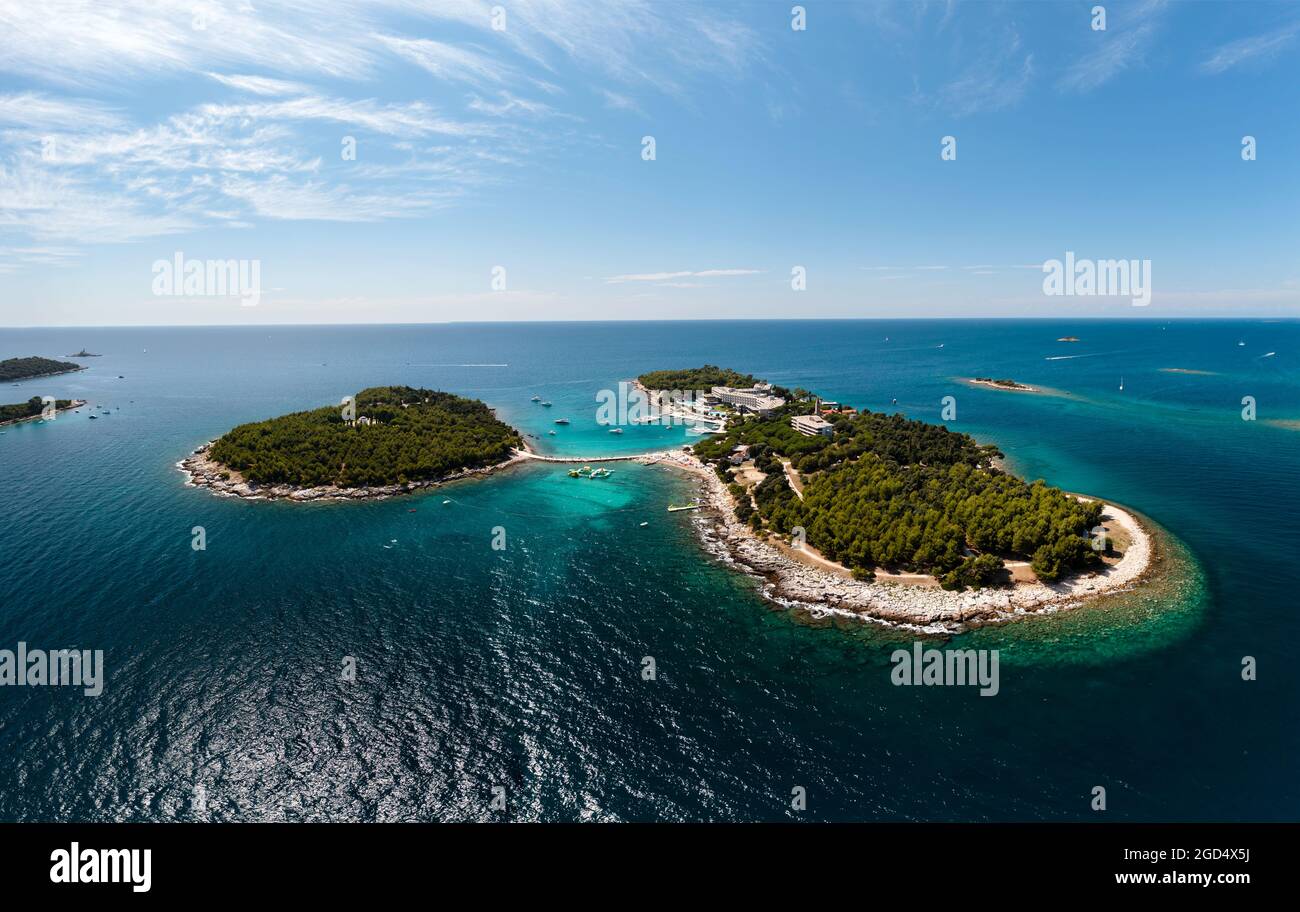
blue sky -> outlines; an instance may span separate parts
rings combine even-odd
[[[1300,3],[1106,2],[1106,30],[1092,29],[1092,2],[805,2],[806,30],[792,30],[791,3],[559,2],[145,2],[0,0],[0,325],[426,322],[461,320],[795,317],[1296,315],[1300,297]],[[1142,309],[1119,297],[1046,297],[1041,265],[1069,251],[1082,258],[1151,260],[1152,304]],[[228,296],[156,296],[153,263],[179,252],[188,259],[258,260],[263,291],[255,307]],[[1242,161],[1242,136],[1256,137],[1257,160]],[[942,136],[956,137],[956,160],[940,159]],[[791,290],[792,267],[806,269],[807,290]],[[655,137],[655,160],[643,160],[643,136]],[[505,289],[492,289],[493,267],[504,267]],[[356,139],[356,160],[343,159],[345,137]]]

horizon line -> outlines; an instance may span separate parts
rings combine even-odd
[[[1133,316],[1122,317],[1106,315],[1072,316],[996,316],[820,317],[685,318],[653,319],[551,320],[454,320],[407,322],[346,322],[312,323],[307,322],[255,323],[161,324],[154,323],[124,324],[79,324],[0,326],[0,330],[203,329],[369,327],[535,325],[598,325],[605,324],[740,323],[877,322],[992,322],[1147,322],[1151,323],[1237,321],[1252,321],[1275,323],[1300,321],[1300,315],[1287,316],[1251,314],[1236,316],[1209,315]]]

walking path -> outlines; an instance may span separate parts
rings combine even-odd
[[[548,456],[526,451],[515,450],[517,455],[524,458],[553,463],[567,463],[586,464],[615,461],[656,460],[670,457],[676,454],[672,451],[662,451],[646,453],[593,457],[572,457]]]

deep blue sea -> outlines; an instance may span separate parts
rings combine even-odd
[[[85,372],[0,387],[0,403],[43,395],[89,399],[95,408],[0,430],[0,647],[104,649],[104,694],[88,699],[77,688],[0,687],[0,820],[1294,820],[1300,817],[1296,564],[1300,551],[1300,322],[841,321],[0,330],[0,358],[96,351]],[[855,405],[938,421],[944,395],[957,399],[956,428],[1003,447],[1017,473],[1131,506],[1166,530],[1174,573],[1166,585],[1116,604],[976,631],[952,642],[1001,650],[1001,690],[992,698],[966,687],[893,687],[888,654],[912,637],[855,623],[812,621],[762,599],[756,582],[715,562],[698,547],[690,513],[667,514],[666,503],[690,495],[693,482],[667,468],[620,464],[605,482],[572,481],[561,466],[536,465],[387,502],[298,504],[222,499],[186,486],[174,463],[235,424],[337,402],[367,386],[410,383],[484,399],[546,452],[580,455],[651,450],[690,441],[681,428],[629,427],[621,437],[596,424],[596,393],[647,369],[721,364]],[[970,387],[960,377],[1009,377],[1050,390],[1041,396]],[[1090,810],[1092,787],[1107,788],[1107,811]],[[356,681],[340,681],[342,657],[356,657]],[[1258,661],[1258,681],[1242,681],[1243,656]],[[807,789],[807,810],[791,810],[793,787]],[[507,811],[491,809],[494,786],[505,787]],[[1242,420],[1244,396],[1255,397],[1258,420]],[[207,550],[191,549],[193,527],[205,527]],[[654,657],[658,678],[642,680],[645,656]],[[506,549],[491,548],[495,528],[505,529]]]

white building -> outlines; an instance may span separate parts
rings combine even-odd
[[[768,383],[744,389],[716,386],[711,389],[710,396],[717,401],[726,403],[763,416],[768,415],[785,404],[784,398],[770,395],[771,387]]]
[[[834,426],[819,415],[798,415],[791,418],[791,427],[805,436],[832,436]]]

